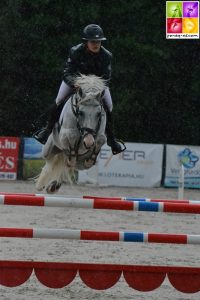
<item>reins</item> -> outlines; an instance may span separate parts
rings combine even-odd
[[[72,111],[74,115],[76,118],[77,128],[79,131],[81,138],[85,136],[87,134],[92,134],[95,138],[98,133],[100,128],[102,117],[102,113],[103,105],[100,101],[99,104],[99,105],[101,108],[100,117],[99,117],[97,125],[95,129],[90,128],[86,127],[81,127],[80,124],[79,116],[80,118],[79,103],[77,98],[77,94],[74,94],[71,98],[71,105]],[[86,132],[86,134],[83,133]],[[75,104],[74,102],[75,99]]]

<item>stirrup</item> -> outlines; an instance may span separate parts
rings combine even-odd
[[[116,151],[112,149],[112,146],[111,148],[113,155],[116,155],[126,150],[126,147],[124,141],[123,141],[120,139],[115,139],[115,143],[116,141],[119,145],[120,143],[120,147],[122,144],[123,148],[121,146],[121,149]]]
[[[50,135],[51,131],[45,127],[42,127],[44,128],[38,130],[34,133],[32,137],[34,138],[42,144],[45,144],[48,139],[49,135]]]

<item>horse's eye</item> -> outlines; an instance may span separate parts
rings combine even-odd
[[[78,114],[78,116],[83,117],[84,116],[84,112],[83,111],[79,111]]]
[[[101,116],[101,112],[97,112],[97,118],[100,118]]]

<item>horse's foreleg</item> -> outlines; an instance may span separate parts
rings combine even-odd
[[[52,134],[51,134],[48,139],[46,143],[43,147],[42,152],[42,157],[46,160],[50,159],[55,155],[61,152],[62,150],[55,146],[53,139],[53,138]]]
[[[60,142],[64,150],[64,151],[66,158],[66,163],[69,168],[74,168],[76,167],[77,159],[77,147],[79,140],[80,136],[76,129],[64,129],[64,127],[61,131],[60,136]]]
[[[105,134],[100,134],[102,135],[98,135],[96,141],[96,146],[99,150],[100,152],[101,147],[105,144],[106,140],[106,138]]]
[[[85,160],[84,165],[86,169],[87,167],[87,169],[92,167],[96,162],[97,157],[101,149],[101,148],[105,142],[106,140],[106,139],[105,135],[101,135],[97,137],[95,147],[90,158]]]

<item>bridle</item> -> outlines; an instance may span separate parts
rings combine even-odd
[[[66,153],[69,157],[69,161],[74,157],[78,157],[86,155],[89,152],[91,152],[90,160],[92,160],[94,165],[99,151],[96,147],[96,142],[94,143],[94,147],[91,149],[86,148],[86,152],[79,154],[79,149],[80,145],[83,140],[88,134],[92,134],[94,141],[95,141],[100,128],[102,119],[103,111],[103,105],[101,100],[99,100],[99,104],[101,108],[101,110],[99,114],[99,117],[98,122],[95,129],[90,128],[86,127],[81,127],[80,122],[80,115],[79,104],[78,94],[76,93],[71,96],[71,99],[67,100],[70,101],[71,105],[72,112],[74,115],[76,119],[76,125],[78,130],[80,134],[79,140],[75,143],[74,147],[69,146],[70,148],[70,153]]]
[[[95,129],[90,128],[86,127],[81,127],[80,122],[80,115],[79,104],[78,100],[77,93],[71,97],[71,105],[72,111],[74,115],[76,118],[76,122],[77,128],[80,134],[81,138],[83,138],[88,134],[92,134],[94,138],[96,137],[99,131],[102,119],[103,105],[101,101],[99,101],[99,105],[101,108],[101,110],[99,114],[98,122]]]

